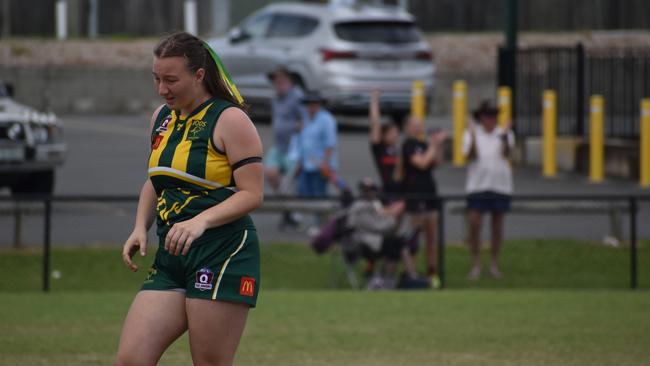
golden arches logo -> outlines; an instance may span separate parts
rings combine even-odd
[[[250,297],[254,296],[254,293],[255,279],[250,277],[241,277],[240,284],[240,295],[244,296],[248,296]]]

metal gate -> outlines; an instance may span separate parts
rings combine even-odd
[[[581,43],[573,47],[540,47],[520,49],[517,52],[517,66],[515,79],[514,102],[515,127],[518,134],[524,136],[537,136],[541,134],[542,96],[545,89],[553,89],[557,92],[558,135],[585,136],[588,132],[588,118],[589,96],[598,94],[604,96],[606,120],[605,133],[608,138],[636,139],[639,135],[639,105],[641,98],[650,97],[650,49],[603,49],[585,50]],[[505,49],[499,49],[498,83],[502,86],[505,75]]]

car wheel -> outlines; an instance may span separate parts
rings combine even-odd
[[[31,173],[18,183],[11,186],[11,191],[13,195],[26,194],[52,194],[54,186],[54,171],[50,170],[51,171],[43,171]]]

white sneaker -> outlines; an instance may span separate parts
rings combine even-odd
[[[369,290],[379,290],[383,288],[384,284],[384,283],[383,279],[379,276],[373,276],[369,282],[368,281],[367,288]]]
[[[307,235],[311,238],[313,238],[319,235],[321,229],[316,226],[312,226],[307,229]]]

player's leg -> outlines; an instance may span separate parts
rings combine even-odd
[[[409,247],[405,247],[401,249],[400,255],[401,253],[401,258],[404,264],[404,269],[406,273],[409,277],[414,279],[418,278],[417,267],[415,259]]]
[[[232,365],[245,325],[249,309],[249,304],[220,301],[215,301],[207,299],[187,298],[186,303],[190,344],[193,362],[195,366],[221,366]]]
[[[499,211],[495,211],[492,213],[491,230],[491,256],[490,273],[493,277],[498,278],[502,277],[498,264],[501,245],[502,240],[502,236],[504,217],[504,213]]]
[[[281,165],[279,159],[279,152],[275,146],[270,148],[270,149],[265,158],[265,171],[267,180],[272,188],[273,192],[277,194],[280,187],[280,183],[282,178],[281,173]]]
[[[129,310],[124,323],[118,349],[115,365],[155,365],[167,347],[188,329],[185,310],[185,296],[184,292],[170,290],[166,291],[144,290],[137,294]]]
[[[280,186],[281,177],[279,169],[275,168],[266,168],[265,171],[267,180],[272,189],[273,192],[277,194]]]
[[[187,259],[188,268],[193,268],[189,272],[185,306],[187,315],[190,344],[194,365],[231,365],[245,325],[249,308],[255,306],[260,284],[260,271],[259,240],[255,230],[245,230],[217,239],[213,245],[204,245],[193,248]]]
[[[480,277],[481,268],[480,261],[480,234],[482,222],[482,214],[480,211],[473,209],[469,209],[467,213],[469,226],[468,242],[471,256],[472,267],[468,275],[468,279],[476,279]]]
[[[436,235],[437,233],[437,219],[438,211],[431,211],[424,214],[424,230],[426,245],[427,267],[427,276],[434,281],[438,281],[437,264],[438,255]],[[437,287],[440,285],[434,283],[432,287]]]

